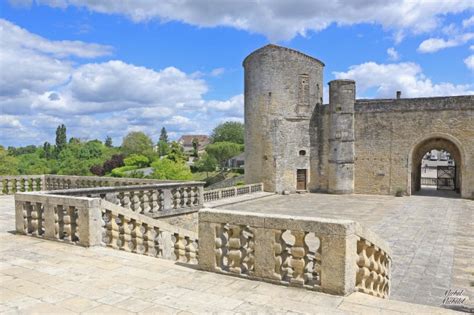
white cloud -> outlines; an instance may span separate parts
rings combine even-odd
[[[398,52],[394,49],[396,48],[391,47],[387,49],[387,53],[389,58],[389,60],[394,61],[395,61],[399,60],[400,57]]]
[[[264,0],[258,1],[228,1],[202,0],[166,1],[133,0],[113,1],[106,0],[41,0],[40,3],[56,7],[62,7],[71,6],[84,7],[91,11],[109,14],[122,14],[137,22],[141,22],[157,19],[162,22],[173,21],[178,21],[202,27],[227,26],[252,32],[263,34],[271,40],[288,40],[298,35],[305,36],[308,31],[319,31],[334,23],[342,25],[349,25],[361,23],[374,23],[395,31],[404,30],[416,33],[431,31],[439,26],[441,17],[450,13],[458,13],[474,7],[472,0],[441,0],[435,1],[413,0],[394,0],[389,2],[381,0],[343,0],[337,1],[315,0],[306,0],[297,2]],[[398,33],[397,38],[401,39],[403,33]]]
[[[221,76],[225,71],[225,69],[221,67],[220,68],[216,68],[211,71],[210,74],[211,76],[216,77]]]
[[[239,96],[226,100],[206,100],[204,96],[208,90],[208,86],[198,73],[186,73],[174,67],[169,67],[159,70],[142,67],[115,60],[98,63],[86,63],[78,65],[70,60],[69,56],[83,56],[87,55],[65,48],[62,41],[51,41],[28,32],[7,21],[1,20],[3,34],[0,38],[0,67],[2,71],[0,77],[0,145],[13,145],[41,144],[45,141],[53,142],[55,130],[58,124],[66,123],[68,135],[85,139],[103,139],[107,135],[112,136],[118,145],[123,137],[130,130],[141,130],[158,140],[161,126],[165,126],[174,135],[178,136],[183,133],[207,133],[220,121],[230,119],[241,119],[243,112],[243,97]],[[20,43],[31,39],[38,42],[37,49]],[[81,43],[85,49],[101,46]],[[20,36],[14,40],[4,37],[8,36]]]
[[[474,26],[474,16],[471,16],[471,17],[462,21],[462,24],[464,28],[468,28],[469,27]]]
[[[459,46],[464,44],[474,39],[474,33],[467,33],[458,35],[451,39],[446,40],[439,38],[431,38],[424,41],[420,44],[417,50],[422,53],[432,53],[446,48]]]
[[[378,64],[374,62],[368,62],[358,65],[351,66],[347,72],[333,72],[334,76],[338,79],[352,79],[356,81],[357,89],[359,97],[370,97],[393,98],[395,95],[395,91],[400,90],[407,97],[422,97],[459,95],[468,94],[474,94],[474,85],[455,85],[451,83],[434,83],[424,75],[421,68],[418,64],[409,62],[388,64]],[[373,89],[375,91],[374,95],[369,95]]]
[[[109,55],[112,53],[112,47],[108,46],[91,43],[85,43],[81,41],[68,41],[70,40],[54,41],[48,40],[40,36],[33,34],[22,28],[4,19],[0,19],[0,37],[2,47],[17,48],[27,50],[31,50],[51,55],[57,58],[63,58],[69,56],[74,56],[84,58],[94,58]]]
[[[474,71],[474,55],[470,55],[470,56],[465,59],[464,60],[465,65],[466,63],[467,68],[473,71]]]

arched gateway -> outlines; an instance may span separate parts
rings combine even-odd
[[[447,134],[436,133],[434,134],[428,135],[419,140],[410,153],[409,161],[411,161],[410,175],[411,183],[411,194],[421,190],[422,184],[422,168],[423,170],[422,160],[426,153],[435,150],[449,152],[451,158],[454,162],[452,166],[443,166],[443,168],[438,167],[438,172],[440,175],[437,185],[439,186],[446,185],[442,182],[452,178],[453,190],[460,192],[462,191],[462,187],[463,171],[464,167],[463,158],[464,154],[459,140]]]
[[[245,109],[246,143],[245,174],[247,182],[264,182],[266,191],[291,192],[302,190],[337,193],[386,194],[404,193],[408,195],[418,190],[421,184],[420,175],[421,158],[427,151],[435,149],[448,151],[456,162],[455,187],[463,198],[474,198],[474,96],[462,96],[415,98],[404,98],[359,100],[355,99],[356,82],[348,80],[336,80],[329,83],[329,105],[322,104],[323,71],[324,65],[321,61],[297,51],[274,45],[267,45],[255,51],[244,60],[245,78]]]

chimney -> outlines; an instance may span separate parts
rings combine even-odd
[[[397,91],[396,94],[396,98],[399,99],[401,98],[401,91]]]

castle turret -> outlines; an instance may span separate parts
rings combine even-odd
[[[355,82],[351,80],[334,80],[329,83],[329,161],[328,191],[331,193],[342,194],[349,194],[354,192],[354,117],[355,93]]]
[[[286,191],[307,190],[310,179],[310,163],[311,155],[310,122],[316,105],[322,101],[322,79],[324,65],[321,61],[297,51],[274,45],[268,45],[255,51],[246,58],[243,63],[245,74],[245,176],[247,183],[263,182],[265,190],[280,192]]]

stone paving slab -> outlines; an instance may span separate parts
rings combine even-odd
[[[465,199],[438,197],[431,192],[421,196],[402,197],[363,195],[298,194],[286,196],[277,195],[261,200],[250,201],[218,208],[224,209],[246,211],[257,213],[267,213],[347,219],[354,220],[370,228],[390,244],[393,254],[392,283],[391,298],[408,302],[438,306],[442,303],[447,289],[465,289],[464,295],[470,298],[468,305],[474,311],[474,201]],[[447,197],[452,197],[452,194],[446,194]]]
[[[7,232],[14,226],[13,205],[13,197],[0,197],[0,313],[5,314],[198,314],[216,313],[221,314],[396,314],[402,313],[433,314],[443,314],[458,313],[446,309],[385,300],[358,293],[345,297],[334,296],[301,289],[281,286],[201,271],[191,267],[165,260],[100,247],[86,248]]]

